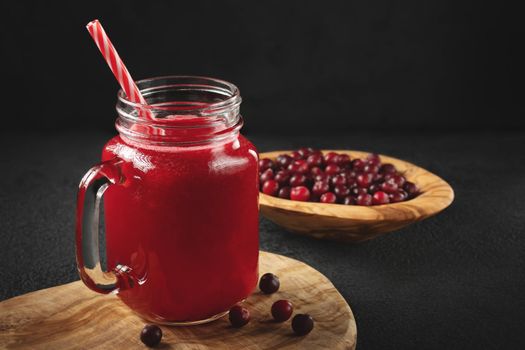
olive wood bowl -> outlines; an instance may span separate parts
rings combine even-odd
[[[363,206],[294,201],[266,195],[261,192],[259,199],[260,211],[262,215],[289,231],[317,238],[356,243],[372,239],[386,233],[391,232],[439,213],[451,204],[454,198],[454,192],[450,185],[438,176],[426,170],[408,162],[384,155],[380,155],[382,163],[392,163],[405,176],[407,180],[416,183],[421,193],[416,197],[407,201],[389,204],[372,206]],[[368,152],[348,150],[323,150],[323,154],[331,151],[348,154],[352,158],[365,158]],[[260,158],[269,158],[274,160],[280,154],[290,154],[292,151],[275,151],[260,154]]]

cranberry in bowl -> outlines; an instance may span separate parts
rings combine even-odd
[[[449,184],[435,174],[408,162],[391,157],[367,152],[348,150],[317,150],[310,148],[302,148],[295,151],[277,151],[260,154],[261,172],[271,168],[274,173],[279,173],[281,181],[277,183],[279,187],[270,193],[262,190],[267,180],[263,175],[260,179],[260,212],[266,217],[289,231],[314,237],[349,242],[361,242],[398,229],[436,214],[448,207],[454,199],[454,193]]]

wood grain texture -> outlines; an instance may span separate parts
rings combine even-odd
[[[181,327],[162,327],[164,338],[158,348],[165,349],[356,349],[356,325],[351,309],[329,280],[313,268],[299,261],[271,253],[260,252],[260,273],[273,272],[280,277],[281,289],[273,295],[265,295],[256,290],[245,302],[252,314],[252,321],[243,328],[237,329],[230,327],[227,316],[205,325]],[[0,303],[0,348],[5,349],[147,349],[139,340],[139,334],[145,322],[120,301],[116,295],[97,295],[78,281],[68,284],[34,292],[7,300]],[[280,299],[289,299],[295,305],[295,313],[310,313],[315,321],[315,329],[305,337],[294,336],[291,330],[291,319],[283,323],[272,322],[270,311],[272,303]]]
[[[384,155],[380,155],[383,163],[392,163],[410,181],[414,182],[420,189],[422,193],[417,197],[408,201],[383,205],[366,207],[362,206],[292,201],[270,196],[260,193],[259,201],[261,214],[289,231],[310,236],[321,239],[328,239],[346,242],[358,242],[365,241],[395,230],[437,214],[451,204],[454,198],[454,192],[448,183],[436,175],[411,163]],[[369,153],[360,151],[338,150],[323,150],[323,152],[331,152],[345,153],[354,158],[364,158]],[[260,158],[266,158],[275,159],[278,155],[292,151],[277,151],[260,154]]]

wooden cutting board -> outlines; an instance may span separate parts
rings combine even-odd
[[[299,261],[276,254],[260,252],[260,275],[270,271],[280,277],[281,287],[277,294],[265,295],[256,290],[243,304],[251,311],[252,319],[245,327],[238,329],[231,327],[227,317],[203,325],[183,327],[161,327],[164,334],[162,341],[157,348],[164,349],[355,349],[357,332],[354,317],[349,306],[330,281],[315,269]],[[0,303],[0,349],[147,349],[139,340],[140,331],[146,322],[135,314],[114,295],[101,295],[93,292],[79,281],[22,295]],[[272,303],[280,299],[289,299],[295,307],[294,313],[309,313],[315,319],[315,327],[311,333],[303,337],[295,336],[291,329],[291,320],[281,323],[273,323],[270,311]]]

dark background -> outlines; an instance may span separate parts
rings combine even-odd
[[[516,6],[501,2],[433,1],[262,1],[158,1],[52,2],[5,1],[0,4],[0,75],[3,80],[0,143],[0,300],[78,279],[74,256],[74,207],[77,184],[87,169],[98,161],[103,144],[113,135],[117,84],[84,27],[92,19],[99,17],[135,79],[171,74],[207,75],[228,80],[240,87],[244,101],[241,109],[246,121],[244,132],[261,151],[302,147],[359,149],[384,153],[413,162],[445,178],[456,191],[455,203],[440,215],[361,245],[345,245],[293,235],[261,217],[261,248],[303,260],[329,277],[354,310],[358,331],[358,349],[524,349],[525,281],[525,123],[523,101],[523,21]]]
[[[2,60],[0,74],[8,84],[2,95],[4,101],[12,106],[10,121],[16,126],[48,130],[82,128],[111,130],[117,84],[84,26],[94,18],[100,19],[135,79],[174,74],[208,75],[233,82],[241,88],[247,133],[293,128],[296,133],[307,130],[375,129],[498,129],[524,127],[523,89],[515,89],[522,85],[523,59],[518,54],[522,46],[524,31],[519,11],[502,2],[452,1],[422,1],[108,1],[56,2],[3,1],[0,7],[3,19],[0,25]]]

